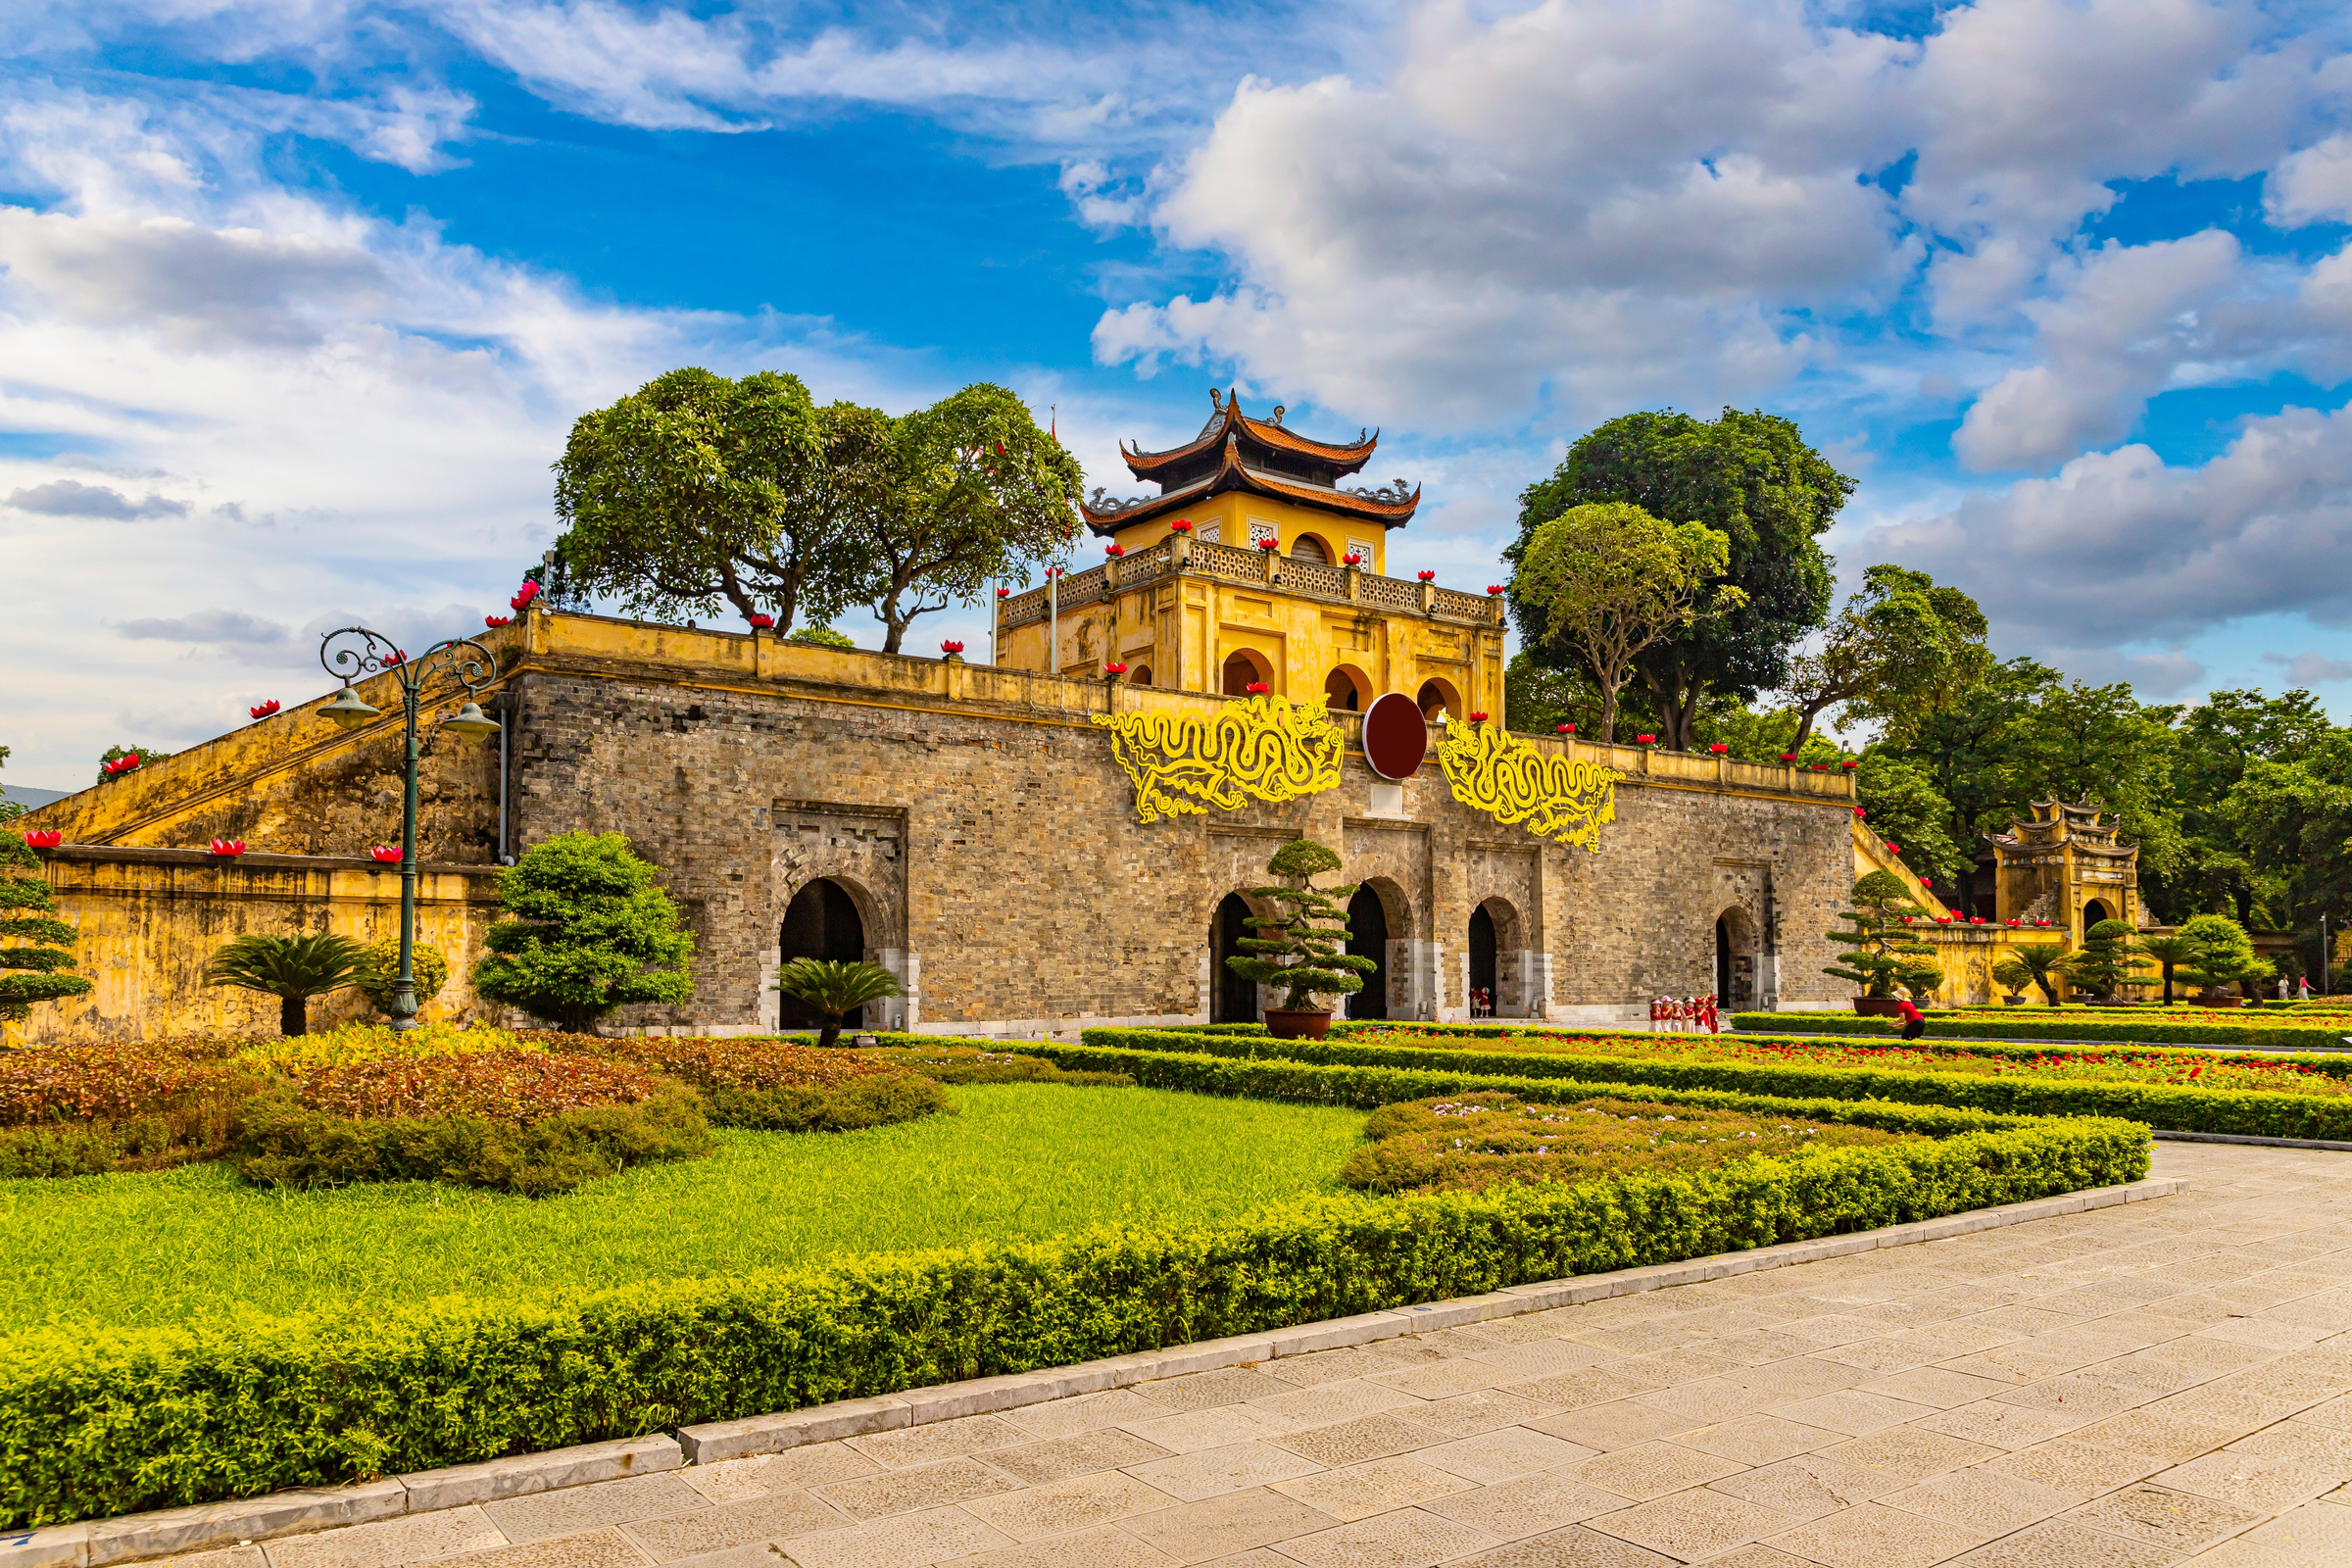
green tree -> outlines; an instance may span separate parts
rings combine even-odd
[[[2094,923],[2085,933],[2082,947],[2068,955],[2063,972],[2072,986],[2111,1002],[2122,986],[2132,983],[2141,953],[2132,943],[2136,928],[2124,921],[2111,919]]]
[[[1825,974],[1863,986],[1866,998],[1888,999],[1897,985],[1920,994],[1941,982],[1941,970],[1933,960],[1934,947],[1917,942],[1905,928],[1902,917],[1921,912],[1908,888],[1894,874],[1878,869],[1855,881],[1848,908],[1838,916],[1846,928],[1827,933],[1830,940],[1839,945],[1838,964],[1825,968]]]
[[[2221,914],[2200,914],[2181,923],[2177,934],[2190,946],[2191,958],[2180,974],[2210,1000],[2229,984],[2255,981],[2274,970],[2258,956],[2248,934],[2235,920]]]
[[[26,808],[23,803],[7,799],[4,795],[0,795],[0,822],[10,821],[24,814]],[[0,768],[4,768],[11,750],[7,747],[0,744]]]
[[[802,956],[780,967],[775,988],[825,1015],[817,1045],[829,1049],[837,1044],[845,1015],[870,1002],[902,994],[897,979],[886,967],[859,961],[821,960]]]
[[[364,947],[352,981],[378,1012],[391,1016],[399,972],[399,937],[395,935],[379,939]],[[413,945],[411,962],[414,1001],[419,1011],[445,985],[450,968],[445,955],[436,947],[418,941]]]
[[[0,1021],[21,1021],[35,1003],[87,994],[94,988],[88,979],[66,972],[74,962],[70,950],[78,939],[74,927],[57,917],[54,897],[40,870],[40,859],[21,839],[0,839]]]
[[[854,649],[857,645],[852,638],[829,625],[813,625],[794,631],[784,640],[794,644],[844,649]]]
[[[1362,990],[1362,975],[1376,971],[1375,961],[1340,951],[1350,935],[1344,906],[1338,901],[1353,896],[1355,886],[1315,889],[1313,875],[1339,869],[1343,863],[1336,852],[1303,837],[1285,844],[1268,862],[1268,871],[1287,880],[1282,884],[1251,888],[1251,895],[1283,906],[1281,915],[1250,917],[1245,923],[1258,935],[1238,939],[1246,955],[1225,959],[1231,970],[1257,984],[1289,988],[1284,1010],[1312,1010],[1314,995],[1345,995]]]
[[[733,380],[699,368],[670,370],[608,408],[580,416],[556,466],[556,511],[565,529],[557,546],[568,592],[616,596],[627,610],[672,617],[716,613],[722,601],[744,616],[770,612],[783,632],[802,614],[824,621],[858,597],[867,558],[860,541],[841,525],[829,483],[822,421],[804,384],[788,372],[763,371]]]
[[[2181,845],[2176,860],[2141,881],[2151,903],[2173,919],[2210,911],[2231,911],[2241,924],[2290,927],[2342,898],[2348,833],[2330,830],[2352,820],[2328,796],[2352,783],[2352,733],[2335,729],[2309,690],[2293,689],[2275,699],[2253,690],[2216,691],[2180,715],[2172,774]]]
[[[2158,964],[2163,991],[2162,1002],[2169,1006],[2175,1002],[2175,973],[2195,961],[2198,951],[2197,944],[2177,933],[2169,936],[2152,936],[2140,941],[2136,950],[2139,956]]]
[[[1696,719],[1709,690],[1734,693],[1743,702],[1786,683],[1790,649],[1826,618],[1833,593],[1830,564],[1819,545],[1854,484],[1804,442],[1794,421],[1727,408],[1712,423],[1672,412],[1638,413],[1607,421],[1575,442],[1554,474],[1522,492],[1518,538],[1503,554],[1515,567],[1541,525],[1576,506],[1597,502],[1630,503],[1657,517],[1699,522],[1728,536],[1730,557],[1725,585],[1740,588],[1744,602],[1733,613],[1691,622],[1681,634],[1650,647],[1638,661],[1642,679],[1657,696],[1665,739],[1682,750],[1694,746]],[[1515,605],[1525,646],[1542,649],[1548,606]],[[1565,649],[1537,657],[1559,662]]]
[[[357,982],[365,951],[351,939],[326,932],[302,936],[251,935],[234,939],[216,952],[208,967],[206,984],[258,991],[280,999],[280,1032],[288,1037],[307,1034],[307,1001],[349,988]]]
[[[2056,1007],[2061,1004],[2056,985],[2066,976],[2067,947],[2062,943],[2026,943],[2014,948],[1992,966],[1992,976],[2013,995],[2030,982],[2041,991],[2049,1006]]]
[[[1018,574],[1022,563],[1045,560],[1064,550],[1074,531],[1083,470],[1054,435],[1038,429],[1025,403],[1002,386],[980,383],[897,419],[844,403],[825,410],[829,461],[846,526],[866,550],[860,594],[886,627],[883,653],[897,654],[913,619],[956,602],[977,603],[996,579]]]
[[[472,970],[476,993],[521,1008],[569,1032],[582,1032],[623,1004],[680,1004],[692,997],[693,937],[681,927],[677,908],[655,880],[656,868],[636,856],[622,834],[569,833],[534,845],[499,875],[501,903],[510,917],[492,924],[484,939],[489,950]]]
[[[1713,582],[1729,568],[1730,547],[1727,535],[1698,523],[1670,524],[1627,503],[1592,503],[1574,507],[1536,527],[1515,562],[1510,590],[1515,602],[1530,607],[1525,619],[1542,624],[1544,641],[1572,650],[1601,694],[1597,740],[1613,741],[1619,692],[1632,674],[1633,662],[1642,651],[1703,619],[1733,612],[1745,601],[1740,588]]]
[[[1991,667],[1985,645],[1987,621],[1974,600],[1959,589],[1936,585],[1928,574],[1882,564],[1866,569],[1863,584],[1830,625],[1818,650],[1794,658],[1788,682],[1799,716],[1792,750],[1800,751],[1822,712],[1842,705],[1857,718],[1881,717],[1923,705],[1945,708]]]
[[[2223,847],[2245,867],[2244,886],[2205,890],[2205,907],[2214,907],[2226,895],[2249,920],[2263,884],[2276,883],[2279,907],[2271,911],[2278,925],[2314,931],[2323,912],[2341,930],[2352,902],[2352,729],[2329,731],[2290,760],[2249,759],[2217,808],[2184,811],[2184,826],[2193,843]]]
[[[156,748],[135,746],[131,747],[111,746],[103,753],[95,780],[102,785],[121,775],[109,774],[106,770],[106,764],[136,756],[142,768],[167,759],[173,754]]]
[[[1917,872],[1946,883],[1958,882],[1974,861],[1950,837],[1951,807],[1936,791],[1928,770],[1875,749],[1864,755],[1856,771],[1856,801],[1864,808],[1863,826],[1883,842],[1895,845],[1901,860]]]

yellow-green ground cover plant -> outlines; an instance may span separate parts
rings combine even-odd
[[[1956,1108],[1652,1090],[1644,1102],[1887,1133],[1888,1139],[1774,1158],[1393,1197],[1310,1194],[1222,1223],[1102,1228],[1028,1244],[996,1243],[719,1277],[561,1293],[526,1300],[453,1298],[102,1333],[61,1324],[0,1342],[0,1520],[21,1527],[452,1464],[1274,1328],[1544,1280],[1886,1225],[2136,1179],[2147,1171],[2147,1130],[2110,1117],[2020,1118]],[[1148,1088],[1360,1108],[1485,1092],[1550,1105],[1625,1095],[1611,1085],[1209,1055],[1180,1051],[1023,1043],[1066,1071],[1121,1074]]]
[[[1094,1046],[1187,1051],[1239,1058],[1278,1056],[1307,1061],[1512,1074],[1582,1081],[1973,1107],[2012,1114],[2121,1116],[2160,1129],[2337,1141],[2352,1137],[2352,1059],[2324,1055],[2251,1057],[2158,1048],[2128,1051],[1978,1045],[1859,1047],[1796,1039],[1671,1034],[1580,1035],[1572,1031],[1384,1024],[1352,1026],[1322,1042],[1280,1041],[1244,1031],[1090,1029],[1083,1038]]]
[[[1930,1011],[1927,1015],[1927,1039],[2034,1040],[2200,1045],[2273,1051],[2343,1049],[2349,1028],[2340,1017],[2331,1025],[2323,1011],[2288,1013],[2285,1008],[2230,1009],[2106,1009],[2069,1006],[2026,1006],[1998,1011]],[[1730,1025],[1740,1032],[1875,1035],[1897,1033],[1900,1023],[1844,1012],[1741,1012],[1732,1016]]]

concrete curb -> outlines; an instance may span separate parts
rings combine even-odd
[[[1508,1288],[1480,1296],[1089,1362],[1054,1370],[980,1380],[732,1421],[681,1427],[677,1437],[691,1462],[702,1463],[764,1453],[953,1416],[992,1412],[1101,1390],[1386,1339],[1892,1247],[1936,1240],[2177,1194],[2189,1184],[2182,1178],[2152,1178],[2129,1185],[2069,1194],[1852,1235],[1831,1237],[1677,1262]]]
[[[2174,1195],[2190,1185],[2178,1177],[2063,1195],[1874,1231],[1505,1289],[1478,1296],[1109,1358],[1060,1368],[972,1380],[734,1421],[688,1426],[671,1436],[648,1436],[401,1476],[341,1488],[289,1491],[259,1497],[0,1535],[0,1568],[91,1568],[217,1548],[606,1481],[1004,1409],[1191,1373],[1236,1366],[1873,1250],[1932,1241]]]
[[[2157,1140],[2240,1145],[2322,1151],[2352,1152],[2352,1142],[2340,1141],[2293,1139],[2257,1135],[2236,1135],[2156,1129],[2151,1134]]]

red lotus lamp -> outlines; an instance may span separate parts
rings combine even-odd
[[[1417,573],[1418,579],[1423,582],[1433,582],[1437,574],[1434,570],[1425,569]]]
[[[274,714],[281,710],[281,704],[273,699],[248,709],[249,718],[258,720]]]
[[[386,864],[398,863],[403,856],[399,848],[383,845],[375,845],[368,852],[369,858],[376,862]]]
[[[505,626],[511,623],[511,616],[485,615],[484,620],[485,628],[494,629]]]
[[[247,847],[245,841],[215,838],[210,841],[208,852],[211,856],[221,858],[233,858],[244,855]]]
[[[24,832],[24,839],[28,848],[37,850],[57,848],[63,841],[62,830],[28,830]]]
[[[1245,688],[1247,693],[1250,695],[1262,695],[1270,693],[1270,684],[1265,682],[1250,682]]]

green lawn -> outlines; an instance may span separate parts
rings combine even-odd
[[[976,1084],[949,1090],[962,1114],[847,1134],[721,1133],[717,1158],[635,1169],[561,1198],[537,1200],[423,1183],[373,1184],[309,1195],[254,1189],[218,1164],[156,1174],[0,1182],[0,1333],[42,1322],[164,1323],[242,1303],[275,1314],[323,1300],[498,1294],[733,1272],[844,1254],[910,1250],[989,1239],[1037,1239],[1098,1223],[1213,1220],[1305,1190],[1342,1191],[1335,1173],[1360,1140],[1363,1112],[1125,1089]]]

